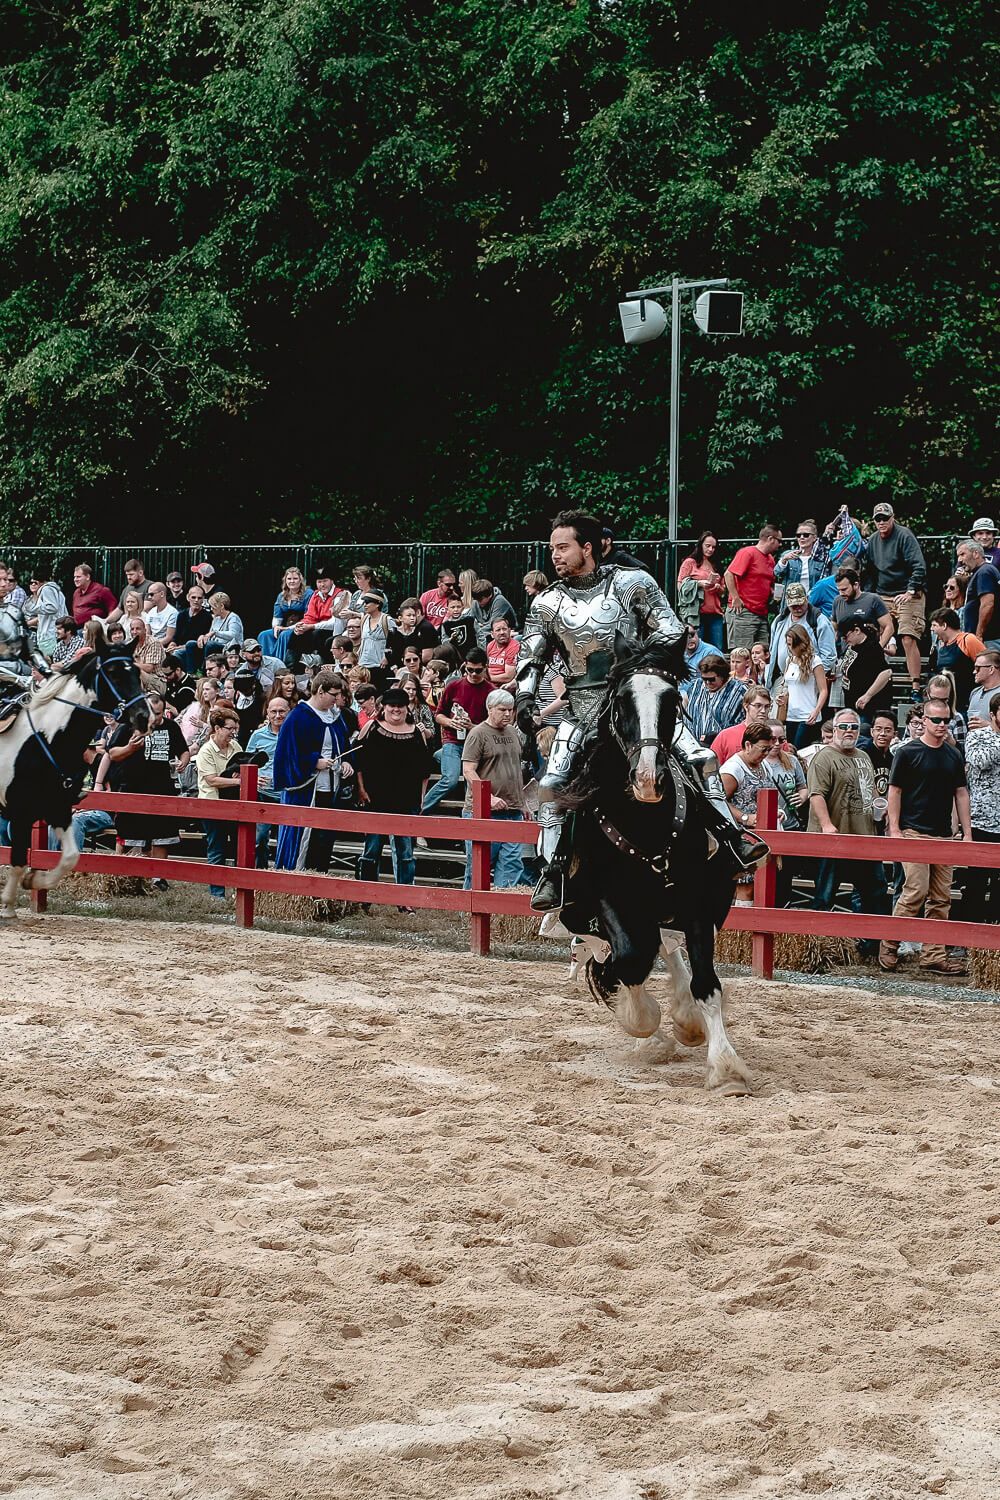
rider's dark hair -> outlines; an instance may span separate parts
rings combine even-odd
[[[718,542],[718,536],[713,530],[707,529],[701,533],[691,554],[696,566],[701,566],[704,561],[704,544],[707,538],[711,538]]]
[[[602,548],[601,544],[603,528],[601,522],[591,514],[578,510],[567,509],[559,512],[553,517],[550,530],[554,530],[562,528],[571,529],[581,547],[590,544],[595,562],[599,561],[602,555]]]

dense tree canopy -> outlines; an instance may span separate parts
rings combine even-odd
[[[532,534],[559,500],[601,507],[635,535],[665,528],[668,342],[626,350],[615,315],[621,292],[671,275],[731,277],[747,294],[745,338],[709,341],[685,318],[681,516],[737,534],[768,511],[785,520],[891,492],[909,519],[935,530],[989,504],[994,231],[987,183],[994,116],[990,8],[981,0],[834,0],[727,7],[677,0],[51,0],[4,0],[0,199],[0,538],[36,543],[89,538],[492,536]]]

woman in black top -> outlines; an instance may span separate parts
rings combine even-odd
[[[377,812],[406,814],[419,812],[425,785],[435,762],[409,714],[407,693],[401,688],[388,688],[384,694],[380,711],[363,729],[355,760],[358,804]],[[390,840],[394,872],[397,884],[414,884],[415,874],[412,836],[392,836]],[[387,834],[369,834],[366,838],[359,866],[359,879],[377,881],[379,863]]]

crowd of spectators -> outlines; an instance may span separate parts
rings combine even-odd
[[[705,532],[678,572],[678,607],[687,624],[692,681],[685,694],[693,731],[716,755],[736,818],[754,827],[758,790],[774,785],[779,795],[779,822],[785,830],[1000,842],[1000,549],[993,520],[979,517],[956,547],[956,571],[947,579],[941,606],[926,614],[927,570],[920,544],[887,503],[878,503],[868,525],[843,510],[822,533],[813,519],[798,523],[794,547],[783,550],[782,532],[770,524],[725,567],[715,535]],[[970,921],[1000,920],[999,872],[913,864],[886,866],[870,861],[803,861],[785,857],[778,875],[778,904],[805,901],[827,911],[846,884],[853,909],[873,914],[948,917],[956,884],[962,890],[960,916]],[[918,945],[921,966],[935,973],[961,973],[961,962],[939,944]],[[914,946],[872,941],[863,945],[890,972]],[[901,708],[894,696],[893,661],[901,648],[910,698]],[[927,671],[921,653],[929,644]]]
[[[370,565],[359,564],[342,584],[323,563],[308,580],[296,566],[286,569],[267,625],[252,636],[209,562],[153,580],[133,557],[119,594],[79,563],[69,604],[54,579],[31,578],[26,592],[0,563],[0,597],[21,605],[40,651],[58,668],[90,648],[96,632],[132,643],[152,711],[145,735],[107,725],[91,749],[93,785],[101,790],[188,794],[211,800],[236,795],[240,764],[253,757],[262,801],[403,813],[434,812],[465,783],[465,816],[476,780],[491,781],[493,818],[518,821],[533,812],[532,792],[510,694],[519,648],[519,613],[490,580],[444,568],[425,593],[393,601]],[[940,608],[926,611],[926,564],[914,535],[884,502],[874,507],[870,527],[843,509],[822,532],[813,519],[798,523],[791,548],[773,524],[725,563],[717,536],[705,531],[677,575],[677,612],[686,623],[686,711],[697,738],[716,755],[737,819],[754,826],[758,789],[777,788],[780,824],[787,830],[1000,840],[1000,550],[992,520],[980,518],[959,545]],[[953,882],[951,867],[782,860],[778,898],[829,909],[846,883],[854,909],[871,912],[948,913]],[[257,863],[284,869],[328,870],[337,844],[333,832],[259,825]],[[165,853],[176,846],[180,821],[78,813],[80,839],[114,826],[121,849]],[[992,872],[968,872],[961,914],[975,921],[1000,917],[1000,882]],[[490,855],[496,885],[525,882],[527,846],[497,841]],[[551,728],[561,714],[563,681],[552,669],[540,695],[540,728]],[[414,840],[388,840],[397,884],[415,881]],[[230,824],[205,821],[208,860],[222,864],[230,854]],[[385,838],[372,834],[355,863],[359,878],[377,879]],[[892,663],[901,649],[912,702],[904,719],[894,700]],[[952,973],[957,960],[927,944],[920,957],[926,967]],[[524,611],[548,579],[535,570],[524,577]],[[604,560],[637,565],[607,534]],[[878,957],[887,970],[900,961],[893,944],[883,944]],[[929,622],[929,670],[924,674],[921,652]]]

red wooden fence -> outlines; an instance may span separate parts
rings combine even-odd
[[[241,769],[240,800],[208,800],[115,793],[87,793],[80,807],[236,823],[236,865],[211,865],[201,860],[128,857],[127,865],[119,854],[83,854],[77,868],[83,872],[176,880],[235,887],[237,925],[253,926],[255,891],[290,892],[315,898],[469,912],[471,952],[483,956],[490,950],[490,917],[494,914],[531,915],[526,893],[490,890],[490,842],[534,844],[538,832],[535,822],[489,821],[490,791],[488,782],[473,783],[473,818],[338,811],[258,802],[256,767]],[[473,846],[471,890],[355,880],[326,875],[255,869],[255,832],[258,824],[319,827],[358,834],[375,833],[470,841]],[[754,874],[753,907],[733,907],[725,928],[752,932],[752,972],[763,978],[773,978],[775,934],[792,933],[935,943],[1000,950],[1000,925],[775,908],[775,864],[771,858]],[[777,828],[777,792],[759,793],[757,829],[774,854],[827,859],[943,864],[994,869],[1000,867],[1000,845],[785,832]],[[45,826],[36,824],[30,858],[34,867],[51,868],[59,858],[48,849]],[[36,910],[45,910],[47,892],[32,892]],[[9,849],[2,849],[0,862],[9,863]]]

